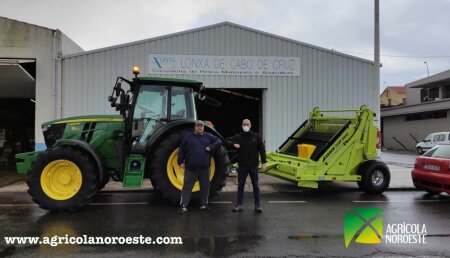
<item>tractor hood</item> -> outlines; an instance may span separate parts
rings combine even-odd
[[[50,121],[43,123],[42,126],[47,126],[57,124],[75,123],[88,122],[123,122],[123,117],[119,115],[93,115],[91,116],[77,116],[64,118]]]
[[[47,148],[53,146],[56,142],[58,140],[62,138],[79,139],[89,142],[93,134],[94,130],[113,130],[123,128],[123,117],[119,115],[94,115],[92,116],[81,116],[71,117],[50,121],[42,124],[42,131]]]

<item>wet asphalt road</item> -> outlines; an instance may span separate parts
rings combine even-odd
[[[176,207],[164,203],[153,192],[103,192],[96,196],[93,203],[81,211],[74,213],[48,213],[34,205],[26,193],[0,193],[0,256],[32,257],[45,256],[85,257],[168,256],[200,257],[207,256],[345,256],[349,257],[374,256],[450,256],[450,195],[430,196],[419,191],[405,191],[387,192],[383,195],[373,196],[350,190],[338,191],[332,190],[299,192],[301,191],[267,193],[262,195],[264,212],[260,214],[253,213],[252,195],[246,192],[246,203],[243,211],[239,213],[230,212],[235,193],[222,193],[220,197],[212,201],[212,211],[208,213],[200,212],[196,206],[190,207],[188,213],[181,215],[176,213]],[[345,213],[355,207],[376,207],[384,209],[383,215],[384,223],[416,223],[425,224],[427,229],[426,244],[386,244],[383,237],[381,244],[369,245],[352,243],[347,249],[344,244],[343,227]],[[62,236],[66,234],[72,236],[149,236],[154,238],[160,236],[182,236],[183,245],[62,245],[55,247],[44,245],[29,245],[5,246],[4,236]]]

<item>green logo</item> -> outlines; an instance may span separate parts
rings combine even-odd
[[[383,232],[383,219],[381,213],[385,210],[378,208],[354,208],[354,209],[346,213],[344,224],[344,236],[346,249],[353,240],[358,243],[367,244],[377,244],[381,243],[381,239]]]

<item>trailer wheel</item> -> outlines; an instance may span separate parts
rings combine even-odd
[[[152,184],[162,197],[174,204],[178,204],[180,198],[184,175],[184,169],[177,165],[179,146],[184,136],[189,131],[179,131],[170,135],[160,143],[155,152],[151,164],[151,177]],[[210,197],[217,195],[225,185],[228,173],[229,165],[229,161],[227,153],[224,147],[222,147],[215,152],[211,161],[210,184]],[[191,198],[192,202],[198,201],[200,197],[199,194],[200,187],[197,181],[193,189]]]
[[[388,167],[384,163],[377,161],[369,162],[365,165],[365,167],[363,163],[363,165],[361,173],[361,177],[360,188],[367,193],[375,194],[379,194],[383,192],[388,188],[390,181],[390,172]]]
[[[89,158],[88,154],[82,152],[76,149],[68,147],[57,147],[48,150],[39,155],[37,159],[33,164],[28,174],[27,183],[29,187],[28,193],[32,196],[33,201],[38,204],[41,208],[51,211],[75,211],[90,203],[93,197],[98,192],[98,173],[94,161]]]

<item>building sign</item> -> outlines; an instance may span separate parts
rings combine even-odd
[[[258,56],[221,56],[199,55],[176,55],[154,54],[149,54],[149,74],[171,74],[194,75],[244,75],[267,76],[300,76],[300,57],[294,57]]]

